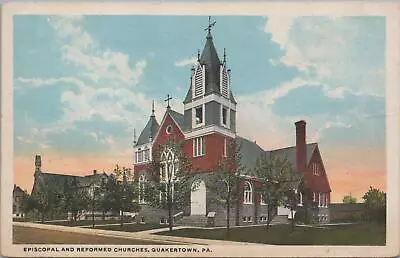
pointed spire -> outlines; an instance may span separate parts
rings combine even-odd
[[[226,48],[224,48],[223,60],[223,64],[226,64]]]
[[[133,141],[134,145],[135,145],[137,141],[136,140],[136,130],[137,129],[133,128]]]
[[[153,99],[152,104],[152,115],[150,116],[155,116],[155,103]]]
[[[201,60],[200,59],[200,49],[198,49],[197,57],[197,61]]]

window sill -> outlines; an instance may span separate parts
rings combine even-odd
[[[254,204],[251,202],[243,202],[243,204]]]
[[[204,154],[200,155],[196,155],[198,156],[194,155],[192,156],[195,158],[202,157],[206,155]]]
[[[300,204],[297,205],[301,207],[304,205],[300,203]]]
[[[202,123],[198,124],[194,124],[193,123],[192,128],[197,128],[201,127],[205,125],[205,123]]]

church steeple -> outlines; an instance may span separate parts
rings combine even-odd
[[[215,26],[216,22],[211,22],[210,16],[208,20],[208,25],[205,29],[207,32],[205,44],[200,56],[198,53],[198,59],[191,72],[191,83],[184,102],[185,118],[185,127],[191,130],[205,128],[211,126],[216,126],[231,133],[235,131],[236,103],[231,92],[230,85],[230,73],[227,67],[226,54],[226,50],[224,49],[223,63],[219,57],[218,53],[214,44],[211,29]]]

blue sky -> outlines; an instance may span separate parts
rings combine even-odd
[[[159,122],[165,109],[164,99],[168,93],[173,96],[172,107],[179,112],[183,110],[182,102],[189,86],[190,68],[197,55],[204,45],[208,20],[206,16],[19,16],[14,16],[14,131],[15,154],[30,161],[35,153],[70,156],[78,159],[86,155],[103,155],[109,157],[113,163],[131,158],[133,127],[139,132],[148,120],[152,100],[156,100],[156,114]],[[232,89],[238,102],[237,126],[239,134],[257,142],[266,149],[294,145],[294,121],[306,119],[308,141],[318,141],[329,169],[342,162],[334,150],[345,150],[356,157],[353,147],[363,151],[353,161],[367,166],[365,150],[369,150],[375,171],[384,171],[385,120],[385,17],[293,17],[217,16],[211,18],[217,22],[212,32],[215,45],[221,58],[226,47],[228,64],[232,71]],[[346,173],[353,168],[351,163],[340,171]]]

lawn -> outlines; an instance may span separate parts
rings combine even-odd
[[[210,229],[181,229],[170,232],[161,232],[157,234],[187,237],[209,239],[237,241],[280,245],[369,245],[385,245],[386,239],[386,226],[383,224],[355,224],[353,225],[331,226],[326,228],[298,227],[291,233],[291,225],[275,225],[267,230],[265,226],[249,227],[232,228],[229,239],[226,238],[226,228]]]
[[[13,243],[16,244],[88,244],[127,245],[141,245],[156,244],[160,244],[160,242],[135,239],[128,239],[112,237],[101,236],[78,233],[66,232],[33,228],[13,225]]]
[[[92,220],[87,220],[73,221],[67,220],[65,221],[47,221],[43,222],[43,224],[47,224],[65,226],[91,226],[93,222]],[[111,220],[95,220],[95,225],[112,224],[119,224],[121,220],[117,220],[113,219]],[[40,223],[42,222],[37,222]]]
[[[96,226],[97,229],[107,230],[116,231],[135,232],[141,231],[168,227],[168,225],[152,224],[138,224],[134,223],[136,224],[124,224],[122,228],[121,229],[120,225],[112,225]]]

